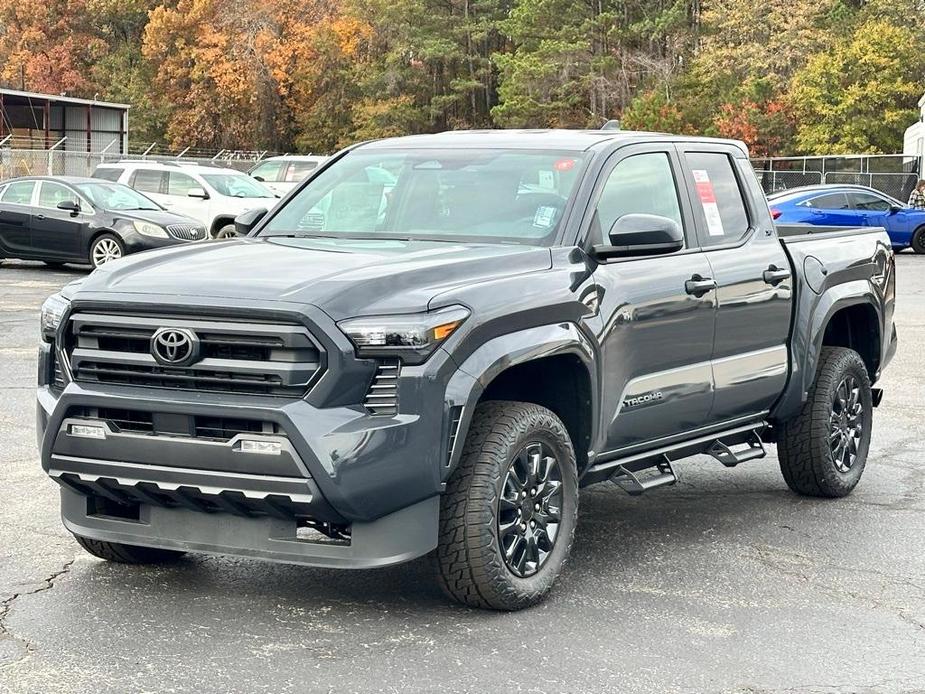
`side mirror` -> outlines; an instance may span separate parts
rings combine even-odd
[[[896,214],[900,212],[903,208],[897,205],[892,205],[889,209],[889,214]]]
[[[256,175],[253,176],[253,177],[256,181],[261,182],[265,182],[265,180],[262,176]]]
[[[70,212],[73,217],[80,212],[80,206],[78,202],[71,200],[63,200],[56,205],[57,209]]]
[[[190,188],[187,193],[187,196],[192,198],[209,199],[209,194],[202,188],[196,187],[198,188]]]
[[[593,250],[595,256],[601,259],[666,254],[681,250],[684,246],[684,235],[682,229],[674,220],[661,216],[645,214],[627,214],[616,220],[609,232],[609,245],[595,246]]]
[[[263,218],[267,213],[267,209],[263,208],[260,208],[247,211],[237,216],[234,221],[235,231],[238,236],[247,236]]]

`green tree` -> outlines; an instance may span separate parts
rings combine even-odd
[[[831,51],[816,54],[793,79],[790,100],[797,124],[796,145],[801,152],[816,154],[868,153],[891,153],[901,150],[904,129],[917,119],[916,102],[924,90],[925,51],[914,30],[878,19],[873,19],[860,24],[851,36],[835,44]]]

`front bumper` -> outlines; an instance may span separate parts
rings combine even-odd
[[[449,471],[447,432],[452,404],[444,389],[449,374],[457,373],[455,363],[441,351],[425,366],[405,368],[399,382],[399,399],[415,411],[374,417],[361,405],[338,404],[341,389],[323,382],[306,398],[281,398],[72,382],[53,384],[52,352],[47,344],[40,349],[37,429],[44,470],[61,485],[63,521],[71,531],[92,538],[138,545],[230,554],[321,566],[370,567],[404,561],[431,551],[437,544],[438,499]],[[245,434],[219,441],[172,433],[122,431],[91,415],[100,408],[151,412],[171,420],[199,417],[258,420],[272,425],[272,433]],[[337,528],[349,542],[309,541],[299,537],[307,521],[314,527],[325,525]],[[271,455],[243,451],[239,445],[244,438],[279,442],[279,454]],[[102,498],[134,508],[130,518],[114,516],[90,501]],[[104,435],[98,439],[72,435],[73,424],[102,427]]]

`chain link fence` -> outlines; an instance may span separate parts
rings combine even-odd
[[[901,155],[847,155],[826,157],[798,157],[753,159],[752,164],[767,195],[802,186],[822,184],[843,185],[847,184],[868,186],[902,201],[907,199],[920,175],[920,163],[918,158]]]
[[[124,154],[92,153],[58,150],[0,148],[0,180],[21,176],[49,175],[90,176],[100,163],[115,163],[122,160],[161,162],[178,162],[230,168],[240,171],[249,171],[265,153],[248,154],[229,152],[227,156],[183,156],[160,154]]]

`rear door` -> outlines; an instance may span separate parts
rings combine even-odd
[[[31,257],[33,253],[30,235],[30,225],[35,181],[31,180],[9,182],[0,196],[0,245],[5,255],[12,257]]]
[[[158,169],[152,169],[138,168],[129,175],[127,183],[129,186],[142,193],[162,206],[166,208],[170,209],[170,200],[166,195],[166,172]]]
[[[31,224],[32,245],[38,254],[58,259],[87,260],[89,239],[87,232],[93,212],[86,201],[82,201],[75,191],[59,183],[52,181],[40,181],[36,205],[33,209]],[[58,209],[57,204],[63,201],[74,201],[81,205],[81,211],[76,213]]]
[[[734,146],[712,145],[679,146],[689,187],[696,193],[694,204],[698,237],[717,283],[716,333],[713,341],[712,364],[715,394],[709,420],[715,424],[749,417],[768,410],[783,390],[788,370],[788,349],[793,285],[789,260],[775,233],[763,194],[744,154]]]
[[[686,233],[685,249],[670,255],[616,259],[601,263],[594,271],[604,332],[600,335],[604,426],[606,433],[605,454],[627,454],[705,425],[712,401],[712,375],[710,363],[715,319],[715,291],[708,287],[689,293],[693,281],[709,283],[711,271],[707,259],[699,247],[690,200],[683,185],[680,163],[671,143],[656,146],[642,145],[621,148],[611,156],[597,184],[587,236],[592,244],[601,244],[613,223],[624,215],[636,213],[657,215],[675,220]]]

